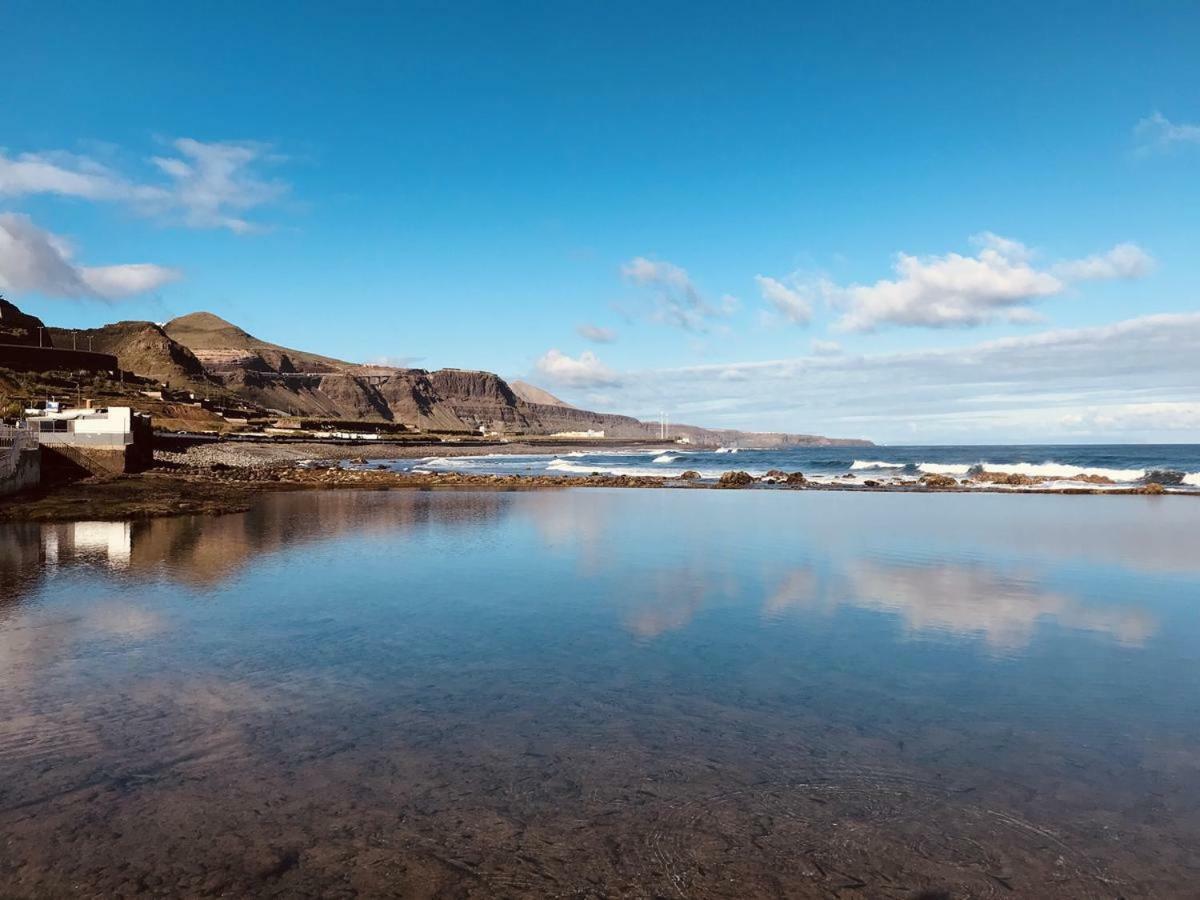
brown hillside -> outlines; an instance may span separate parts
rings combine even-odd
[[[207,376],[204,367],[190,350],[173,340],[155,323],[140,321],[122,321],[95,329],[74,329],[50,328],[56,346],[70,349],[91,350],[116,356],[121,369],[139,376],[173,384],[205,381]]]
[[[257,338],[233,324],[211,313],[196,312],[172,320],[164,326],[164,331],[174,340],[190,349],[209,370],[229,371],[237,369],[278,373],[343,371],[355,365],[340,360],[283,347]]]
[[[569,408],[576,408],[549,392],[536,386],[520,380],[508,382],[514,393],[522,400],[528,403]]]

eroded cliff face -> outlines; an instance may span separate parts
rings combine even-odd
[[[116,356],[122,370],[178,385],[210,390],[224,400],[232,395],[265,412],[319,418],[400,424],[422,431],[455,434],[487,432],[514,435],[550,435],[561,432],[602,431],[608,438],[651,439],[659,437],[659,425],[630,417],[577,409],[535,386],[518,383],[519,390],[494,373],[459,369],[426,370],[357,364],[269,343],[210,313],[200,312],[178,318],[161,327],[149,322],[121,322],[90,330],[45,329],[43,340],[59,347],[78,347]],[[824,438],[804,435],[756,435],[673,424],[671,435],[685,435],[696,444],[734,443],[751,439],[760,445],[833,443]],[[0,299],[0,343],[36,344],[40,321]]]

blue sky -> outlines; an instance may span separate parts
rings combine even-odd
[[[1190,4],[691,4],[478,3],[434,4],[65,4],[17,1],[0,10],[6,45],[0,66],[0,291],[50,322],[81,327],[127,317],[156,320],[207,308],[270,340],[354,360],[482,368],[533,381],[578,404],[702,424],[868,436],[885,441],[1200,440],[1200,91],[1200,8]]]

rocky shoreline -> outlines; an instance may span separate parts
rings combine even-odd
[[[344,455],[317,461],[278,460],[257,452],[230,451],[227,447],[214,462],[208,462],[209,454],[163,454],[156,468],[142,474],[86,479],[0,499],[0,521],[122,520],[184,515],[212,515],[246,511],[261,493],[300,490],[527,490],[577,488],[646,488],[700,490],[750,489],[754,490],[941,493],[1002,493],[1158,495],[1165,492],[1157,483],[1130,488],[1096,487],[1044,487],[1035,479],[1020,480],[990,472],[962,481],[949,476],[927,475],[918,480],[897,479],[861,482],[809,481],[799,472],[772,471],[759,478],[742,471],[729,471],[716,481],[702,481],[694,471],[671,477],[596,474],[588,476],[538,475],[483,475],[458,472],[406,473],[365,467],[364,460],[349,468],[340,464]]]

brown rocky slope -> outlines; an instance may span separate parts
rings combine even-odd
[[[203,383],[209,380],[204,366],[189,349],[173,340],[157,324],[141,321],[123,321],[92,329],[48,328],[56,347],[72,349],[89,350],[116,356],[122,370],[174,385],[189,383]]]
[[[422,430],[455,433],[484,432],[543,435],[565,432],[603,431],[606,437],[622,439],[653,439],[659,437],[659,426],[629,417],[577,409],[538,388],[518,381],[514,386],[489,372],[452,369],[432,371],[356,364],[288,348],[262,340],[210,313],[198,312],[171,321],[163,328],[168,336],[189,348],[211,374],[245,400],[273,409],[293,414],[402,423]],[[696,444],[815,445],[841,442],[813,435],[763,434],[713,430],[684,425],[672,425],[672,436],[685,435]]]
[[[151,322],[121,322],[89,330],[46,329],[56,345],[114,354],[123,370],[222,399],[236,398],[269,414],[399,424],[423,431],[448,434],[495,433],[510,435],[551,435],[562,432],[602,431],[607,439],[659,439],[659,425],[624,416],[574,408],[539,388],[520,382],[513,384],[490,372],[455,369],[427,370],[358,364],[270,343],[209,312],[196,312],[172,320],[161,327]],[[864,441],[840,441],[813,435],[748,433],[672,424],[671,436],[685,436],[697,445],[794,445],[870,444]],[[4,321],[20,324],[24,339],[28,340],[29,318],[7,303]]]

